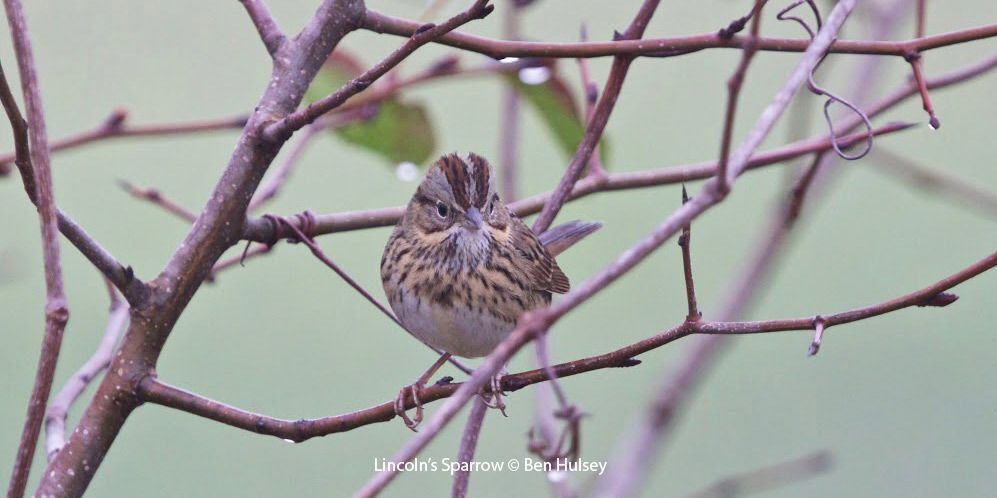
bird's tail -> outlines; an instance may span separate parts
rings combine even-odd
[[[578,220],[574,220],[559,225],[546,231],[538,236],[540,241],[552,256],[556,256],[569,248],[579,241],[602,227],[602,223],[598,222],[585,222]]]

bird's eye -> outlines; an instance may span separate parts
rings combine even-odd
[[[448,214],[449,211],[447,205],[442,202],[437,202],[436,207],[437,212],[440,217],[442,218],[446,218]]]

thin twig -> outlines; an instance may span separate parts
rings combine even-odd
[[[724,477],[698,491],[689,494],[685,498],[734,498],[739,496],[781,487],[814,477],[827,471],[831,465],[831,454],[826,450],[821,450],[803,456],[743,473]]]
[[[21,0],[4,0],[5,9],[13,41],[27,117],[25,121],[16,105],[5,76],[0,68],[0,91],[3,95],[3,103],[15,134],[15,145],[21,158],[18,162],[31,169],[36,205],[38,209],[46,287],[45,328],[36,374],[8,489],[8,498],[20,498],[24,493],[51,389],[66,324],[69,318],[69,310],[64,290],[59,241],[58,214],[54,195],[45,119],[33,51]]]
[[[573,42],[557,43],[498,40],[455,31],[439,38],[433,42],[469,51],[480,53],[496,59],[511,57],[585,58],[619,56],[653,56],[665,53],[686,53],[699,50],[720,48],[729,49],[744,49],[749,42],[749,37],[737,35],[726,38],[715,32],[677,37],[593,42]],[[997,23],[982,26],[901,41],[836,40],[829,48],[828,53],[839,53],[902,56],[910,50],[924,51],[997,36]],[[417,22],[394,17],[368,10],[363,28],[374,32],[410,37],[421,24]],[[810,44],[810,39],[761,37],[756,40],[758,51],[805,52]]]
[[[349,124],[369,119],[374,116],[376,108],[370,104],[356,108],[343,110],[339,113],[327,116],[305,127],[298,140],[291,148],[282,162],[270,174],[267,182],[260,186],[254,194],[249,204],[249,211],[257,210],[263,205],[277,196],[279,192],[288,181],[293,171],[300,162],[307,147],[311,144],[312,140],[322,132]],[[395,92],[385,93],[382,98],[387,98]]]
[[[165,196],[157,189],[153,187],[138,187],[124,180],[119,180],[119,185],[127,192],[135,198],[146,200],[160,207],[184,221],[191,223],[196,220],[196,215],[174,201]]]
[[[470,464],[473,460],[483,422],[488,410],[488,406],[483,398],[478,398],[472,404],[462,436],[456,461],[462,464],[455,473],[453,483],[451,497],[456,498],[465,498],[468,493],[471,470]]]
[[[127,111],[119,109],[112,112],[109,117],[92,129],[81,131],[49,142],[49,152],[53,153],[71,149],[109,139],[122,138],[153,137],[165,137],[184,134],[198,134],[212,131],[241,129],[245,124],[247,116],[228,117],[185,122],[132,125],[127,124]],[[4,164],[14,160],[15,152],[0,153],[0,164]]]
[[[66,382],[60,391],[53,397],[46,413],[45,421],[46,441],[46,455],[50,462],[65,444],[65,425],[69,410],[93,379],[110,364],[116,343],[127,323],[130,308],[119,296],[114,287],[108,282],[108,289],[111,300],[108,321],[104,334],[95,352]]]
[[[997,193],[978,184],[951,174],[944,168],[932,168],[917,162],[910,158],[879,146],[872,154],[872,159],[876,166],[870,169],[874,171],[884,171],[910,185],[937,195],[941,195],[956,203],[975,211],[981,211],[993,218],[997,218]]]
[[[260,244],[255,246],[239,255],[217,262],[213,267],[206,281],[213,282],[216,280],[218,273],[231,268],[242,265],[248,260],[271,252],[277,245]]]
[[[716,161],[637,171],[609,173],[604,177],[588,176],[579,180],[570,194],[569,201],[597,193],[674,184],[710,178],[716,175]],[[316,235],[395,225],[404,213],[404,206],[383,208],[316,215],[311,234]],[[830,137],[821,137],[796,142],[780,148],[753,155],[746,167],[750,170],[776,164],[805,155],[831,149],[833,145]],[[264,218],[254,218],[247,221],[243,239],[262,242],[291,236],[291,232],[282,226],[277,228],[280,232],[274,233],[275,226]],[[552,196],[552,191],[528,197],[509,204],[509,208],[519,216],[525,216],[539,212]],[[884,135],[908,129],[910,124],[892,123],[873,130],[874,135]],[[866,132],[838,138],[838,143],[844,148],[866,140]]]
[[[405,43],[384,59],[344,85],[337,91],[310,104],[304,108],[289,115],[265,127],[262,132],[263,137],[272,143],[284,141],[293,133],[344,103],[351,97],[362,91],[422,46],[468,22],[486,17],[493,9],[488,0],[476,0],[469,8],[439,25],[423,24],[413,32]]]
[[[501,174],[501,194],[504,202],[509,203],[519,198],[519,151],[520,133],[521,99],[519,91],[512,83],[504,84],[501,111],[501,124],[499,140],[499,167]],[[506,39],[519,39],[519,21],[520,9],[513,3],[509,3],[503,15],[503,34]]]
[[[934,129],[940,128],[940,120],[936,115],[934,109],[922,71],[922,57],[919,52],[913,51],[905,55],[905,59],[910,64],[922,101],[923,108],[929,117],[929,125]]]
[[[599,88],[592,78],[587,58],[576,58],[580,74],[583,87],[585,118],[585,124],[587,128],[592,121],[599,96]],[[601,155],[600,144],[597,143],[593,151],[589,160],[589,170],[588,175],[596,177],[600,177],[605,176],[606,172],[601,160]],[[579,35],[582,42],[588,41],[587,29],[584,23],[580,29]]]
[[[324,253],[311,237],[306,234],[307,228],[303,231],[294,224],[287,220],[269,216],[268,219],[274,219],[278,223],[289,227],[293,232],[296,240],[306,245],[315,257],[332,270],[349,285],[360,294],[400,328],[438,354],[443,354],[444,352],[423,341],[401,324],[394,314],[371,294],[350,275],[342,269]],[[470,374],[472,370],[451,355],[448,361],[466,374]],[[311,219],[311,214],[305,211],[299,218],[305,220]],[[306,227],[312,222],[303,221]]]
[[[629,56],[618,56],[614,59],[602,93],[575,153],[550,198],[545,204],[532,227],[535,233],[542,233],[549,228],[563,205],[569,198],[575,184],[580,177],[601,138],[618,98],[633,59]],[[615,37],[617,41],[638,40],[642,38],[646,28],[658,5],[661,0],[645,0],[631,22],[623,33],[618,33]]]
[[[687,314],[686,321],[697,321],[701,318],[701,313],[698,308],[695,290],[691,259],[691,224],[687,224],[682,227],[682,232],[679,238],[678,243],[681,249],[685,287],[687,296]],[[686,204],[689,200],[685,186],[683,184],[682,191],[682,203]]]
[[[765,0],[755,0],[750,16],[751,20],[751,27],[748,41],[741,53],[741,57],[733,75],[727,80],[727,88],[728,94],[725,111],[723,130],[721,134],[720,158],[718,162],[717,175],[720,187],[724,191],[729,191],[731,179],[727,175],[730,152],[739,98],[747,71],[758,49],[757,41],[760,35],[760,29],[761,11],[765,4]]]

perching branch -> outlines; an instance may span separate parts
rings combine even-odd
[[[471,376],[437,412],[429,422],[391,458],[397,465],[411,460],[440,432],[471,397],[475,395],[509,358],[538,333],[543,333],[561,317],[589,299],[641,262],[686,224],[721,201],[726,195],[717,187],[717,179],[713,179],[704,186],[700,194],[677,210],[653,231],[593,277],[585,281],[548,308],[524,314],[516,327],[483,361]],[[854,0],[843,0],[836,5],[823,29],[819,32],[783,87],[763,113],[748,137],[732,156],[728,173],[731,182],[742,173],[755,149],[769,132],[787,105],[790,98],[802,84],[813,67],[818,63],[854,5]],[[357,493],[361,496],[371,496],[379,492],[397,476],[397,468],[389,468],[377,474]]]
[[[137,394],[143,401],[163,405],[255,433],[272,436],[296,442],[350,430],[370,424],[391,421],[396,415],[393,400],[342,415],[313,419],[284,420],[242,410],[169,385],[149,375],[140,382]],[[749,322],[712,321],[686,322],[640,341],[603,354],[558,364],[551,367],[558,377],[562,378],[602,369],[632,366],[639,363],[635,357],[692,334],[724,335],[813,330],[813,317]],[[919,290],[885,302],[829,315],[822,315],[828,323],[828,327],[863,320],[910,307],[921,306],[957,285],[981,274],[997,265],[997,252],[941,280]],[[549,379],[547,372],[541,368],[502,376],[502,389],[510,393]],[[444,383],[425,387],[419,397],[423,404],[454,396],[460,391],[467,389],[470,380],[463,383]],[[409,398],[404,401],[406,409],[415,408],[414,402]],[[424,425],[420,434],[429,429]]]

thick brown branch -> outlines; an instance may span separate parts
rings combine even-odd
[[[139,382],[154,370],[163,347],[179,317],[222,253],[239,240],[249,200],[281,145],[262,140],[258,133],[265,124],[294,111],[318,70],[341,39],[361,24],[364,8],[361,0],[323,0],[313,18],[298,36],[285,42],[275,58],[272,80],[266,87],[253,115],[249,119],[226,167],[207,202],[188,234],[157,278],[149,284],[150,294],[147,304],[133,309],[130,324],[120,347],[121,357],[106,374],[68,442],[46,469],[38,494],[78,497],[83,494],[127,418],[140,402],[135,394]]]
[[[104,334],[95,352],[66,382],[61,390],[53,397],[46,413],[45,421],[46,441],[46,453],[48,460],[52,460],[65,444],[65,426],[69,410],[86,388],[110,363],[115,346],[128,320],[129,307],[117,294],[114,288],[108,282],[111,303],[108,321]]]
[[[750,36],[735,35],[727,39],[716,33],[710,33],[677,37],[597,42],[577,42],[559,43],[498,40],[459,32],[454,32],[439,38],[434,42],[466,50],[480,53],[496,59],[507,57],[527,57],[586,58],[628,55],[633,56],[653,56],[665,53],[686,53],[698,50],[718,48],[744,49],[750,42]],[[910,51],[924,51],[991,37],[997,36],[997,23],[983,26],[902,41],[836,40],[829,49],[829,53],[842,53],[901,56]],[[403,36],[411,36],[421,23],[390,16],[369,10],[362,27],[373,32]],[[793,39],[762,37],[757,39],[758,51],[805,52],[810,43],[810,39]]]

